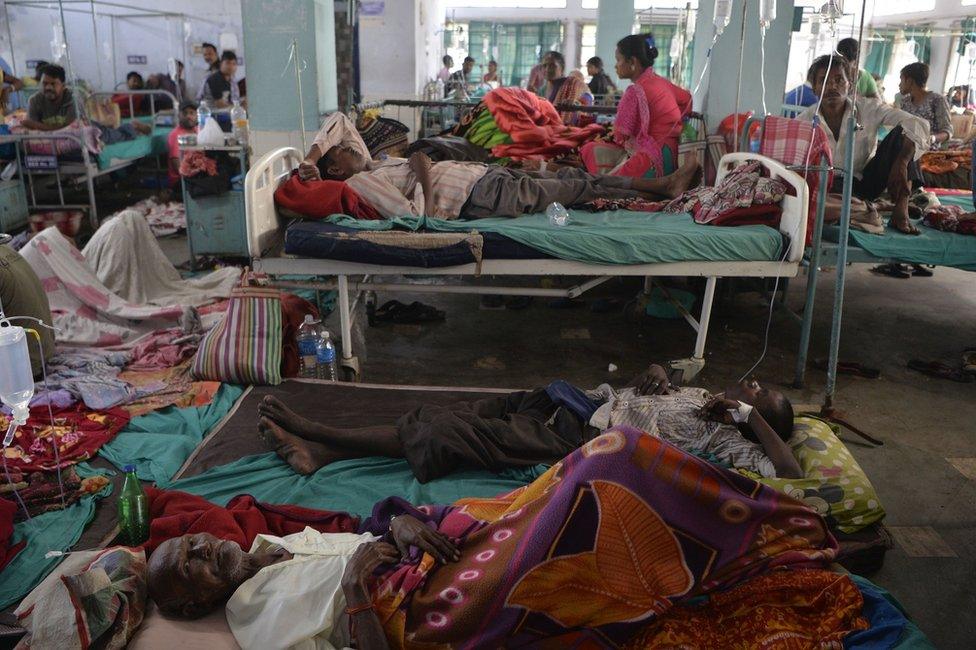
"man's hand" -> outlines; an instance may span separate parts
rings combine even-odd
[[[390,527],[391,533],[402,556],[408,556],[409,546],[416,546],[433,557],[442,564],[459,560],[460,554],[455,544],[445,536],[429,528],[421,521],[410,515],[402,515],[395,518]]]
[[[636,377],[631,385],[634,386],[638,395],[664,395],[669,393],[670,384],[667,373],[663,367],[653,363],[647,370]]]
[[[428,155],[422,152],[416,152],[409,157],[409,164],[410,168],[419,178],[428,171],[429,171],[432,164],[432,162]]]
[[[713,397],[707,401],[700,411],[700,416],[704,419],[730,425],[736,424],[729,410],[737,410],[741,405],[739,401],[728,399],[721,395]]]
[[[400,557],[396,547],[384,542],[373,542],[360,545],[355,551],[345,569],[342,579],[342,586],[345,591],[364,589],[366,581],[380,564],[392,564],[397,562]]]
[[[301,181],[308,181],[321,180],[320,172],[316,164],[315,164],[304,159],[298,168],[298,175]]]

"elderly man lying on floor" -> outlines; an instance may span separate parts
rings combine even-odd
[[[280,539],[259,534],[250,552],[206,534],[188,535],[162,542],[149,558],[149,593],[165,613],[198,617],[226,602],[227,621],[242,648],[345,647],[352,638],[360,648],[415,647],[526,647],[547,639],[556,647],[616,647],[657,622],[684,621],[690,614],[685,601],[745,584],[747,607],[780,608],[776,626],[757,625],[747,631],[716,621],[713,633],[737,635],[710,647],[759,647],[762,635],[795,633],[838,643],[849,631],[864,627],[860,595],[846,577],[821,570],[793,571],[783,569],[824,569],[836,556],[837,545],[820,516],[788,496],[738,474],[711,465],[655,438],[626,427],[610,429],[557,463],[531,484],[495,498],[463,499],[450,506],[413,506],[395,496],[380,502],[354,532],[322,534],[312,529]],[[804,617],[786,612],[796,593],[821,599]],[[753,579],[804,583],[784,591],[786,583],[759,589],[748,586]]]
[[[755,472],[764,477],[799,478],[803,472],[786,441],[792,435],[793,409],[788,399],[780,392],[762,386],[754,379],[743,381],[714,396],[700,388],[675,388],[662,367],[654,364],[619,392],[605,384],[592,391],[583,391],[561,380],[542,388],[447,406],[423,405],[403,415],[395,424],[344,430],[301,417],[273,396],[266,396],[259,407],[259,434],[298,474],[310,474],[333,461],[369,456],[405,457],[418,481],[425,482],[464,467],[498,471],[509,466],[528,466],[557,461],[609,427],[621,425],[632,426],[718,463]]]
[[[447,219],[467,218],[511,217],[542,212],[554,201],[567,206],[582,204],[598,199],[648,198],[652,200],[676,197],[694,185],[700,171],[697,162],[691,161],[669,176],[651,179],[610,176],[593,176],[578,169],[564,168],[557,171],[530,171],[480,163],[447,161],[432,163],[426,154],[416,153],[409,159],[391,158],[381,161],[371,160],[368,150],[352,123],[344,114],[336,113],[328,117],[298,171],[302,180],[330,179],[344,181],[385,218],[412,215],[424,215]]]

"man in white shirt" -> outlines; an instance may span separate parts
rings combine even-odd
[[[165,614],[194,619],[212,611],[226,601],[227,621],[239,645],[245,650],[265,650],[273,648],[312,648],[326,650],[349,645],[349,617],[373,613],[363,604],[362,580],[381,564],[394,563],[414,545],[443,564],[458,560],[460,554],[452,541],[408,514],[394,517],[388,530],[396,546],[379,541],[372,533],[321,533],[310,528],[282,538],[259,534],[247,553],[235,543],[206,534],[187,535],[162,542],[148,561],[149,594]]]
[[[895,205],[891,217],[891,224],[900,231],[909,234],[919,234],[918,228],[909,220],[908,206],[913,182],[921,182],[921,177],[916,162],[929,147],[929,126],[924,120],[874,99],[858,97],[854,103],[851,99],[851,68],[843,57],[825,55],[814,60],[807,77],[812,80],[815,94],[822,99],[819,107],[815,104],[799,115],[798,119],[817,122],[826,135],[833,154],[834,165],[840,166],[844,164],[847,141],[847,120],[854,104],[856,118],[860,127],[854,134],[853,152],[854,195],[866,201],[876,200],[886,189]],[[882,142],[878,144],[878,131],[881,126],[891,130]],[[834,183],[841,183],[843,178],[837,177]]]
[[[577,169],[564,168],[554,172],[521,170],[479,163],[447,161],[433,163],[425,153],[415,153],[409,160],[396,157],[374,162],[351,120],[340,112],[328,116],[298,170],[300,179],[308,181],[321,179],[342,180],[386,218],[424,215],[447,219],[465,218],[510,217],[542,212],[554,202],[569,206],[585,203],[600,198],[674,198],[693,185],[699,171],[698,163],[691,160],[669,176],[650,179],[613,176],[593,176]]]
[[[259,406],[259,434],[297,473],[310,474],[336,460],[378,455],[406,459],[418,481],[425,482],[461,469],[477,468],[498,471],[511,466],[530,466],[558,461],[609,427],[623,425],[634,427],[686,450],[725,465],[745,469],[765,477],[799,478],[804,474],[786,441],[792,436],[793,414],[791,403],[781,392],[763,386],[754,379],[744,380],[713,396],[703,389],[674,387],[661,365],[653,365],[624,388],[616,391],[605,384],[588,393],[560,380],[538,389],[444,406],[422,405],[402,415],[396,423],[347,430],[307,420],[270,395]]]

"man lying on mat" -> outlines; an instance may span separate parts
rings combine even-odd
[[[557,171],[529,171],[479,163],[448,161],[433,163],[427,155],[417,152],[408,159],[391,158],[374,162],[351,121],[343,114],[337,113],[329,116],[299,168],[299,177],[304,180],[330,179],[344,181],[385,218],[412,215],[424,215],[448,219],[466,218],[511,217],[542,212],[552,203],[557,202],[567,206],[582,204],[597,199],[649,198],[653,200],[676,197],[694,185],[699,174],[699,165],[694,159],[670,175],[652,179],[611,176],[594,176],[576,168],[562,168]]]
[[[379,502],[354,533],[320,533],[311,529],[281,538],[258,535],[247,554],[235,543],[201,533],[163,541],[148,559],[149,594],[165,614],[199,617],[226,602],[226,619],[241,648],[346,647],[353,638],[359,648],[416,647],[534,647],[548,638],[552,647],[618,647],[673,607],[714,590],[726,590],[760,574],[785,575],[788,568],[823,569],[836,555],[836,543],[819,515],[783,493],[687,454],[658,439],[627,427],[609,430],[561,460],[531,484],[496,497],[462,499],[452,505],[413,506],[394,496]],[[818,614],[842,621],[834,598]]]
[[[405,457],[418,481],[426,482],[464,467],[498,471],[511,466],[530,466],[557,461],[611,426],[630,425],[693,453],[697,453],[725,465],[750,470],[764,477],[799,478],[803,472],[786,441],[792,434],[793,410],[789,400],[780,392],[762,386],[755,380],[742,381],[713,396],[701,388],[678,388],[670,384],[664,368],[654,364],[619,392],[605,384],[587,393],[561,380],[542,388],[446,406],[423,405],[401,416],[396,423],[352,429],[342,429],[311,421],[295,413],[274,396],[266,396],[259,406],[259,436],[300,474],[307,475],[334,461],[370,456]]]

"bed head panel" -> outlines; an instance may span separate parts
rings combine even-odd
[[[274,201],[274,193],[281,183],[289,178],[293,169],[297,168],[302,159],[302,153],[291,147],[284,147],[268,152],[252,165],[245,178],[245,207],[247,218],[247,231],[249,254],[252,259],[260,258],[263,252],[269,249],[280,236],[279,229],[280,225]]]
[[[788,184],[793,188],[795,196],[786,195],[781,203],[783,210],[779,231],[790,238],[790,246],[786,261],[792,263],[799,263],[802,259],[805,245],[809,203],[809,191],[806,181],[798,174],[786,168],[786,166],[773,159],[758,154],[738,152],[726,154],[721,158],[717,172],[716,185],[720,184],[728,172],[740,165],[753,160],[760,162],[771,178],[779,178]]]

